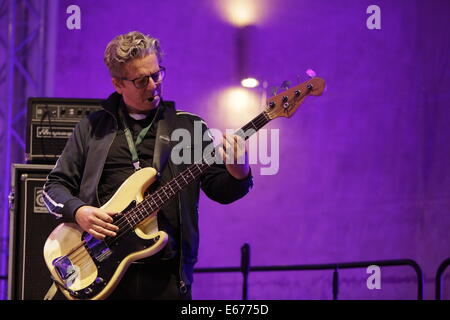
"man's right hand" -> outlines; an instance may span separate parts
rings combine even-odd
[[[76,211],[75,215],[75,219],[79,226],[85,231],[89,233],[97,239],[102,240],[107,236],[114,236],[116,235],[115,231],[119,229],[116,225],[112,224],[113,220],[112,216],[118,213],[113,213],[107,212],[99,208],[94,207],[90,206],[82,206]]]

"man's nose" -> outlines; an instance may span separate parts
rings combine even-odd
[[[156,89],[156,84],[152,78],[150,76],[148,81],[147,88],[148,89],[152,90]]]

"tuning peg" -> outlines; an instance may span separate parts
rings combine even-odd
[[[282,82],[281,87],[282,89],[287,90],[288,90],[291,84],[289,81],[286,80]]]
[[[274,96],[277,95],[278,91],[279,88],[277,87],[271,87],[270,90],[270,95]]]
[[[306,75],[307,73],[308,77],[313,78],[317,76],[316,72],[315,71],[311,69],[307,69],[306,71]]]

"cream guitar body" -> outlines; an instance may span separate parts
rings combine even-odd
[[[155,254],[163,248],[168,240],[168,235],[164,232],[158,230],[156,211],[140,215],[127,213],[134,210],[138,204],[144,200],[144,194],[147,189],[156,179],[156,170],[152,168],[145,168],[136,172],[125,181],[110,200],[101,208],[109,212],[120,212],[114,218],[114,222],[120,229],[115,237],[107,237],[103,241],[95,239],[89,234],[83,231],[77,224],[63,223],[57,226],[47,239],[44,248],[44,258],[47,266],[53,278],[67,299],[87,299],[94,300],[106,298],[114,289],[129,266],[132,262]]]

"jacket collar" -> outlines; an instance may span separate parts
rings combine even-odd
[[[118,118],[118,111],[121,104],[123,100],[122,99],[122,95],[116,92],[115,92],[111,94],[110,95],[102,104],[103,109],[115,117],[116,121]],[[167,108],[171,109],[175,109],[175,103],[172,101],[164,101],[161,97],[161,105]]]
[[[117,119],[118,119],[118,109],[120,105],[120,103],[122,99],[122,95],[116,92],[113,92],[107,99],[103,101],[102,105],[103,109],[112,115]]]

